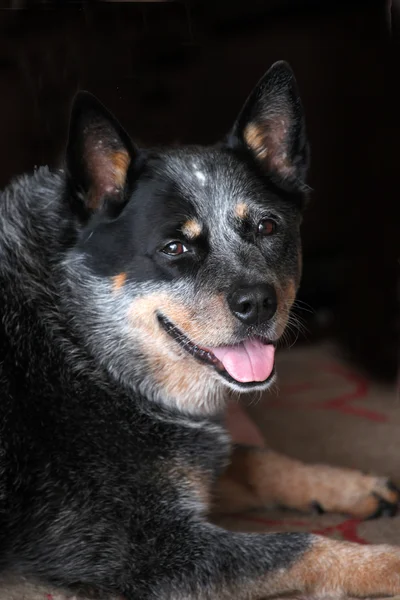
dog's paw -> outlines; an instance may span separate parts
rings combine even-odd
[[[353,507],[353,512],[354,516],[360,516],[361,518],[372,519],[378,518],[383,516],[392,517],[396,515],[399,509],[400,497],[400,491],[389,479],[375,478],[371,478],[376,481],[373,484],[373,488],[369,495],[365,499],[361,498],[358,504]]]
[[[358,471],[328,467],[320,465],[311,466],[312,471],[308,479],[308,483],[313,490],[309,489],[310,497],[310,508],[318,513],[331,512],[343,513],[361,519],[372,519],[384,516],[392,517],[397,513],[400,501],[400,490],[388,479],[364,474]]]
[[[400,595],[400,547],[384,545],[362,545],[346,542],[341,542],[320,537],[316,537],[309,553],[304,555],[302,565],[305,571],[306,589],[311,591],[311,597],[325,600],[329,598],[380,598]]]

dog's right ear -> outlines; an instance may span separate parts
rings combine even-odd
[[[262,170],[276,177],[278,181],[288,183],[301,188],[305,181],[308,164],[308,146],[306,137],[303,110],[294,75],[289,65],[282,60],[274,64],[261,79],[247,100],[227,140],[228,146],[235,148],[240,147],[246,148],[251,154]]]
[[[94,96],[87,92],[81,91],[75,97],[72,108],[70,121],[69,136],[66,154],[66,165],[69,188],[73,209],[83,221],[87,221],[94,214],[108,213],[115,214],[124,206],[126,186],[129,171],[137,157],[138,151],[125,131],[114,117]]]

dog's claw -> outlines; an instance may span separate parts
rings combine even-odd
[[[397,514],[398,510],[398,505],[389,502],[383,498],[379,498],[378,509],[370,516],[365,520],[373,520],[383,516],[388,517],[393,517]]]
[[[387,485],[388,489],[395,492],[399,494],[400,497],[400,487],[396,485],[390,480],[388,480]]]
[[[325,512],[326,512],[318,501],[313,501],[311,504],[311,508],[313,512],[320,515],[325,514]]]

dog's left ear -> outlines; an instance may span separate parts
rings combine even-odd
[[[70,198],[73,210],[86,222],[91,216],[118,212],[124,204],[128,171],[137,158],[138,152],[128,135],[112,114],[90,93],[81,90],[75,97],[72,107],[66,157],[67,174],[70,188]]]
[[[295,79],[292,70],[286,62],[280,61],[274,64],[261,79],[247,100],[228,138],[228,145],[232,147],[245,146],[251,153],[263,170],[298,186],[304,184],[308,165],[308,147],[305,131],[305,125],[303,111]]]

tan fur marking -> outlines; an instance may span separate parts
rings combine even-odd
[[[207,511],[209,505],[211,497],[211,490],[210,479],[208,475],[203,472],[199,470],[192,469],[186,472],[188,482],[193,489],[198,499],[204,506]]]
[[[165,314],[193,341],[198,342],[200,346],[217,346],[228,342],[231,338],[236,325],[235,320],[227,305],[226,301],[223,294],[216,294],[196,299],[198,304],[182,313],[181,306],[170,303],[166,308]],[[218,327],[214,326],[218,322]]]
[[[270,593],[298,592],[309,595],[314,598],[345,597],[367,598],[377,596],[381,597],[392,595],[400,592],[400,548],[383,545],[379,546],[366,546],[358,544],[327,539],[320,536],[314,536],[313,546],[290,568],[272,574],[266,582],[265,589]]]
[[[197,221],[193,219],[186,221],[182,227],[182,231],[186,237],[187,236],[190,239],[195,239],[201,235],[202,229],[201,224]]]
[[[386,479],[367,475],[355,470],[333,467],[326,465],[307,465],[273,451],[237,446],[233,452],[230,465],[217,485],[215,492],[217,499],[215,505],[218,510],[230,510],[235,511],[250,508],[278,505],[308,512],[314,502],[318,502],[325,511],[349,514],[358,518],[365,518],[374,514],[379,506],[380,497],[396,505],[399,499],[398,494],[387,486]],[[237,490],[235,501],[232,504],[232,488]]]
[[[114,169],[114,179],[116,187],[123,187],[125,183],[127,171],[130,163],[130,158],[129,154],[125,151],[117,151],[112,154],[110,158]]]
[[[125,284],[126,283],[127,275],[125,272],[123,272],[116,275],[112,278],[113,280],[113,291],[116,292],[120,290]]]
[[[294,279],[292,279],[287,282],[285,286],[281,286],[277,285],[276,288],[278,304],[276,317],[276,329],[275,333],[277,337],[280,337],[283,333],[288,323],[290,311],[296,298],[297,285]]]
[[[235,210],[235,215],[240,219],[244,219],[248,216],[249,212],[249,210],[247,204],[243,203],[240,203],[236,205]]]
[[[245,141],[250,148],[256,153],[259,158],[265,158],[268,154],[268,149],[266,145],[265,133],[263,129],[255,124],[250,123],[246,128],[244,132],[244,137]]]
[[[151,360],[150,364],[155,380],[163,390],[167,397],[179,399],[186,399],[184,403],[189,407],[191,389],[200,388],[204,379],[204,373],[205,367],[189,356],[183,358],[178,362],[167,362],[164,357],[158,357]]]
[[[190,308],[184,305],[181,300],[172,297],[166,293],[156,293],[134,300],[132,304],[129,317],[133,324],[137,324],[146,329],[148,333],[153,333],[157,336],[158,331],[163,333],[155,318],[156,313],[160,312],[179,328],[190,340],[197,343],[201,346],[215,346],[227,343],[231,338],[235,323],[234,318],[227,306],[223,294],[211,296],[198,296]],[[218,327],[214,326],[218,321]]]
[[[127,170],[131,160],[127,151],[123,150],[111,152],[98,142],[94,141],[89,138],[87,141],[87,158],[93,187],[89,190],[88,205],[92,210],[98,209],[104,196],[109,195],[115,195],[119,193],[125,184]]]
[[[293,304],[296,296],[297,288],[296,283],[294,279],[290,279],[284,286],[277,286],[278,308],[288,313]]]
[[[226,305],[223,295],[207,296],[199,296],[194,300],[190,308],[184,305],[180,299],[175,299],[166,293],[155,293],[137,299],[132,303],[128,317],[134,328],[137,341],[142,347],[142,351],[148,362],[148,366],[165,397],[179,400],[180,406],[192,409],[196,408],[196,402],[201,402],[201,398],[205,397],[209,386],[215,386],[212,370],[195,359],[177,344],[160,326],[156,317],[157,312],[161,313],[173,323],[192,341],[203,347],[211,347],[227,343],[231,339],[234,326],[234,319]],[[205,375],[208,371],[209,376],[205,381]],[[218,327],[214,326],[218,321]]]
[[[264,161],[273,169],[284,175],[290,175],[293,171],[293,167],[285,150],[285,143],[287,134],[288,126],[286,119],[267,119],[261,124],[251,123],[245,128],[244,135],[245,142],[253,151],[259,160]]]
[[[200,502],[204,506],[204,510],[206,513],[210,501],[211,493],[211,482],[210,475],[206,472],[198,468],[189,467],[183,463],[179,462],[173,464],[168,473],[182,490],[183,487],[189,491],[189,502],[193,493],[193,500]]]

